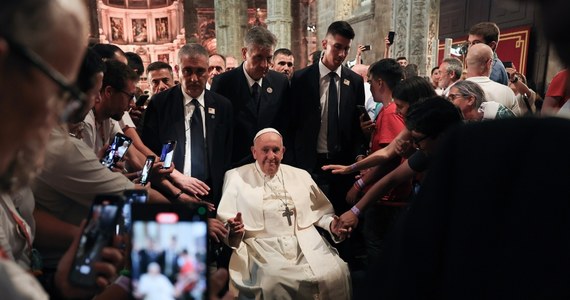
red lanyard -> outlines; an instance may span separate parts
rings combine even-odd
[[[8,208],[13,219],[16,223],[18,227],[18,231],[22,237],[26,240],[28,247],[27,252],[29,253],[27,253],[31,258],[32,245],[32,241],[31,236],[24,221],[19,214],[20,213],[13,211],[10,207]]]

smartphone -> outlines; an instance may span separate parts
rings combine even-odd
[[[150,155],[152,156],[147,156],[141,175],[140,180],[140,184],[144,186],[145,185],[147,184],[150,178],[150,172],[154,163],[155,159],[155,156],[154,156]]]
[[[505,68],[513,68],[513,64],[512,61],[504,61],[503,64]]]
[[[143,94],[139,96],[135,103],[135,104],[137,107],[144,106],[149,97],[149,95],[147,94]]]
[[[132,142],[131,138],[128,137],[121,133],[117,133],[112,139],[101,160],[101,163],[108,168],[112,168],[117,162],[121,160],[127,151],[130,146]]]
[[[359,112],[359,116],[360,115],[364,114],[364,121],[368,121],[371,120],[371,119],[365,106],[361,105],[357,105],[357,108]]]
[[[137,299],[151,297],[153,292],[161,287],[162,295],[172,293],[175,288],[181,293],[176,299],[208,299],[208,280],[207,276],[208,242],[207,210],[204,206],[198,205],[189,206],[184,204],[144,204],[132,203],[132,214],[133,224],[131,236],[132,247],[130,253],[132,294]],[[165,298],[174,299],[173,295]]]
[[[389,43],[391,45],[392,45],[394,41],[395,33],[394,31],[389,31],[388,37]]]
[[[364,45],[362,51],[367,51],[371,50],[371,45]]]
[[[130,233],[132,226],[132,222],[131,205],[134,203],[147,203],[148,199],[148,192],[144,189],[135,189],[131,190],[125,190],[123,193],[124,198],[124,202],[119,220],[116,229],[116,235],[127,235]]]
[[[176,144],[176,140],[172,140],[167,142],[163,145],[161,152],[160,161],[164,162],[163,167],[164,168],[170,168],[172,161]]]
[[[123,200],[122,196],[112,195],[97,195],[93,203],[80,239],[79,245],[76,252],[69,276],[69,279],[72,284],[83,287],[91,288],[96,286],[96,278],[97,274],[93,268],[93,263],[99,261],[101,257],[101,252],[103,248],[111,245],[115,234],[115,229],[122,210]]]

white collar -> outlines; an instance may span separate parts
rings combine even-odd
[[[320,77],[321,79],[326,76],[331,72],[335,72],[338,76],[338,78],[341,78],[341,73],[342,65],[340,66],[335,70],[331,70],[323,64],[322,60],[319,60],[318,66],[319,64],[319,69]]]
[[[246,79],[248,83],[248,87],[251,88],[254,83],[257,82],[259,84],[260,88],[262,87],[262,83],[263,77],[258,80],[257,81],[251,78],[247,72],[245,68],[246,67],[242,65],[243,71],[246,77]]]
[[[186,106],[191,102],[193,98],[188,94],[185,92],[183,87],[181,86],[182,93],[184,98],[184,106]],[[203,90],[201,94],[196,98],[199,103],[202,107],[205,107],[205,102],[204,98],[205,90]]]

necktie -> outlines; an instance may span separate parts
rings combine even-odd
[[[257,111],[259,111],[260,103],[260,96],[259,89],[260,87],[258,83],[256,81],[252,86],[252,97]]]
[[[339,133],[338,106],[338,96],[337,87],[335,81],[337,74],[331,71],[329,74],[330,80],[328,94],[328,112],[327,143],[328,153],[335,153],[340,151],[339,138]]]
[[[192,103],[195,108],[190,121],[191,139],[191,176],[199,179],[203,181],[207,179],[208,175],[206,166],[207,160],[205,150],[206,149],[203,126],[200,104],[196,99],[192,99]]]

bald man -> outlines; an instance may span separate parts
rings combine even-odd
[[[494,101],[499,103],[510,109],[517,116],[521,115],[520,109],[514,93],[509,87],[493,81],[489,77],[492,70],[493,56],[493,51],[488,45],[480,43],[481,44],[475,44],[470,47],[466,59],[467,70],[466,79],[479,84],[484,91],[487,101]]]

